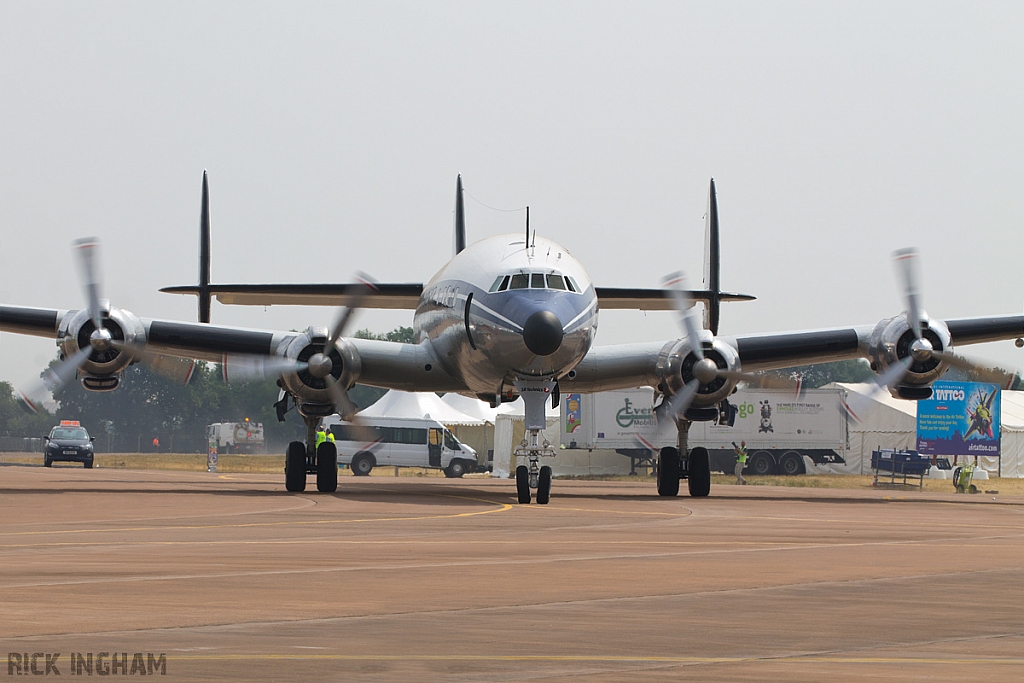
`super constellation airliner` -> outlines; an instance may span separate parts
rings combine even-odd
[[[932,383],[952,367],[968,363],[951,353],[953,346],[1024,337],[1024,315],[945,320],[930,318],[919,306],[913,250],[897,251],[896,262],[904,278],[906,311],[867,326],[727,337],[717,337],[720,303],[754,298],[721,291],[719,273],[718,210],[713,179],[709,191],[706,228],[704,289],[683,291],[677,277],[664,289],[619,289],[595,287],[582,265],[562,246],[531,233],[490,237],[467,247],[461,178],[456,183],[455,255],[427,284],[223,285],[210,283],[209,183],[203,173],[199,284],[161,290],[199,296],[199,323],[145,319],[100,299],[95,263],[96,241],[87,238],[74,243],[84,276],[88,307],[76,312],[0,305],[0,331],[55,338],[63,360],[23,395],[28,405],[76,376],[89,391],[115,390],[126,367],[137,362],[164,364],[178,358],[222,362],[226,373],[277,375],[282,388],[279,415],[292,403],[307,424],[307,442],[292,442],[287,449],[285,484],[288,491],[304,491],[307,474],[315,474],[318,491],[333,492],[337,487],[337,453],[331,442],[314,449],[314,430],[321,417],[337,412],[356,420],[347,392],[355,383],[409,391],[456,392],[496,404],[521,398],[525,401],[527,437],[515,452],[527,462],[516,469],[518,501],[548,503],[552,468],[540,463],[555,452],[542,439],[547,402],[556,404],[559,391],[588,392],[650,385],[661,398],[660,417],[678,429],[678,446],[660,449],[657,487],[660,495],[675,496],[685,478],[691,496],[707,496],[711,488],[707,450],[687,447],[686,436],[691,421],[716,419],[724,403],[740,382],[758,382],[750,373],[811,363],[862,357],[869,359],[879,384],[898,397],[914,400],[930,397]],[[210,325],[211,297],[227,304],[262,305],[295,304],[344,306],[333,327],[313,326],[300,333]],[[657,342],[594,347],[599,309],[679,310],[685,330],[681,338]],[[413,309],[414,343],[398,343],[345,337],[352,310],[359,307]],[[704,326],[698,326],[690,300],[704,301]]]

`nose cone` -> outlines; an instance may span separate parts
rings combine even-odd
[[[563,330],[560,320],[553,312],[545,310],[531,314],[524,326],[522,335],[526,346],[533,353],[539,356],[549,356],[559,349],[563,339]]]

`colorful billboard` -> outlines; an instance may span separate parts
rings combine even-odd
[[[581,396],[577,393],[571,393],[566,396],[565,403],[564,418],[564,430],[566,434],[570,434],[574,432],[582,426]]]
[[[932,398],[917,403],[917,449],[919,453],[929,455],[974,456],[989,456],[998,457],[1000,453],[1000,386],[993,384],[939,381],[934,384]]]

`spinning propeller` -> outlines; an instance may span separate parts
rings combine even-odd
[[[338,342],[349,328],[356,312],[369,294],[377,289],[373,279],[362,272],[356,274],[358,286],[348,305],[339,308],[322,349],[311,355],[304,361],[276,355],[270,356],[234,354],[225,354],[222,361],[223,376],[226,382],[242,382],[273,377],[286,373],[296,373],[305,370],[314,378],[322,381],[341,417],[347,421],[352,422],[359,407],[349,398],[347,389],[332,374],[335,369],[335,362],[331,357],[332,351],[338,351]]]
[[[893,252],[892,257],[897,276],[903,286],[903,296],[906,308],[904,314],[914,338],[909,347],[909,354],[890,366],[880,375],[875,375],[872,389],[866,394],[853,394],[848,401],[843,403],[842,407],[847,416],[859,423],[864,411],[879,394],[892,386],[898,385],[914,363],[924,363],[933,359],[976,374],[982,380],[1008,388],[1013,384],[1014,375],[999,369],[981,365],[949,352],[936,349],[933,343],[924,333],[922,322],[924,314],[920,304],[918,252],[916,248],[903,248]]]
[[[791,390],[798,395],[802,392],[802,381],[760,373],[750,373],[718,367],[714,360],[705,356],[700,341],[700,329],[695,319],[694,303],[685,290],[685,273],[675,272],[664,277],[662,284],[674,302],[679,315],[681,327],[690,343],[690,350],[698,358],[692,369],[693,379],[670,399],[664,413],[676,420],[689,408],[697,394],[701,385],[707,385],[719,378],[745,383],[752,387]]]
[[[190,379],[194,368],[194,361],[152,353],[115,337],[103,323],[104,310],[109,308],[109,304],[101,299],[102,282],[99,273],[99,242],[96,237],[79,238],[71,243],[88,308],[88,316],[93,328],[88,338],[88,345],[72,354],[42,373],[41,377],[17,392],[24,405],[33,412],[37,412],[47,395],[55,393],[77,376],[79,370],[93,353],[100,354],[114,349],[127,352],[135,361],[144,363],[158,373],[184,384]]]

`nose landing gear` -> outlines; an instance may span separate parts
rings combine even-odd
[[[517,497],[520,504],[531,504],[531,489],[537,489],[536,502],[543,505],[549,503],[552,477],[552,468],[546,465],[538,467],[537,455],[530,458],[530,466],[520,465],[516,468]]]
[[[536,381],[515,381],[516,387],[525,403],[526,437],[512,454],[518,458],[526,458],[529,465],[519,465],[516,469],[517,499],[520,504],[529,504],[531,500],[531,490],[536,490],[536,502],[543,505],[549,503],[551,487],[552,469],[549,465],[539,466],[539,457],[555,457],[555,452],[548,441],[542,439],[542,431],[546,425],[546,404],[556,386],[553,380]]]

